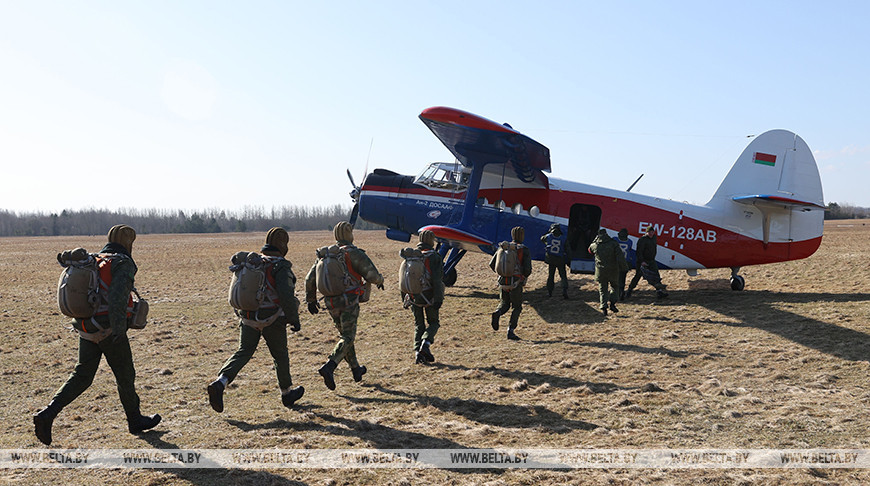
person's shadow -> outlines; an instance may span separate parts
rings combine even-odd
[[[191,484],[205,486],[213,486],[221,484],[237,484],[242,483],[299,486],[307,486],[308,483],[292,480],[271,473],[263,469],[232,469],[233,473],[229,475],[230,469],[213,463],[208,463],[203,461],[196,465],[192,465],[190,469],[174,468],[155,468],[155,469],[174,476]],[[162,436],[167,432],[158,430],[152,430],[137,435],[156,449],[184,449],[176,444],[163,440]]]

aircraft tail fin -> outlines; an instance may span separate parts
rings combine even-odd
[[[736,161],[707,206],[723,209],[725,224],[745,235],[760,239],[766,247],[770,243],[799,243],[789,250],[790,258],[803,257],[813,253],[818,246],[823,231],[824,201],[820,176],[814,157],[805,141],[792,132],[784,130],[772,130],[759,135],[747,147]]]
[[[719,206],[749,196],[776,200],[781,199],[808,206],[824,208],[824,202],[821,181],[815,160],[807,144],[797,134],[784,130],[771,130],[758,136],[750,143],[737,160],[708,204],[710,206]]]

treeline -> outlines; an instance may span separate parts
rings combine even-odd
[[[825,219],[833,220],[836,219],[863,219],[870,218],[870,208],[866,208],[845,204],[839,204],[835,202],[830,202],[825,212]]]
[[[18,213],[0,209],[0,236],[37,236],[92,235],[104,234],[112,225],[124,223],[132,226],[139,234],[249,232],[254,231],[264,231],[277,226],[292,231],[331,229],[338,221],[347,220],[352,208],[342,205],[320,207],[283,206],[267,210],[262,207],[248,207],[236,212],[216,209],[188,212],[177,210],[151,209],[121,209],[114,211],[103,209],[65,210],[59,213]],[[360,229],[373,229],[378,227],[359,219],[355,226]]]

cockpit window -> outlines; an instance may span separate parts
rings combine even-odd
[[[471,172],[459,163],[454,163],[434,162],[422,171],[415,181],[415,183],[427,186],[431,188],[455,191],[464,191],[467,187]]]

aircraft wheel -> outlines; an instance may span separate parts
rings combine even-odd
[[[457,272],[455,268],[454,268],[444,274],[443,281],[444,285],[448,287],[452,287],[456,283],[457,277]]]
[[[730,278],[731,289],[735,291],[742,291],[745,285],[745,281],[743,277],[738,275],[735,275]]]

